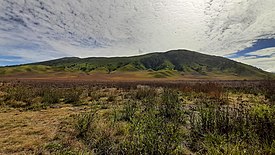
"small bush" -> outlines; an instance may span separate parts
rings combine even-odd
[[[12,87],[8,89],[7,90],[7,94],[5,96],[5,101],[11,100],[20,101],[28,103],[30,103],[33,98],[34,98],[34,94],[32,90],[30,88],[18,86],[19,87]]]
[[[209,105],[203,105],[197,108],[190,116],[190,123],[191,127],[190,131],[190,146],[194,151],[203,150],[208,153],[212,152],[214,147],[218,148],[219,145],[221,145],[221,151],[226,151],[223,149],[230,149],[226,146],[237,147],[239,151],[244,150],[250,151],[247,154],[253,154],[259,150],[263,151],[272,146],[275,138],[275,127],[274,110],[267,105],[253,108],[247,107],[241,105],[237,107],[233,107],[229,105],[225,106],[221,106],[208,104]],[[213,137],[218,137],[224,139],[219,142],[219,141],[212,139],[215,141],[215,145],[213,147],[213,142],[209,138],[210,134]],[[203,141],[204,145],[201,144]],[[253,145],[253,148],[250,147]]]
[[[96,113],[82,113],[84,114],[80,114],[76,116],[77,122],[75,126],[75,128],[77,132],[77,137],[84,138],[87,136],[87,132],[88,132],[90,128],[90,124],[91,124],[94,118],[95,114]]]
[[[127,112],[130,114],[130,120],[129,138],[125,141],[124,145],[126,154],[179,154],[183,151],[181,145],[183,139],[182,128],[184,120],[182,108],[181,104],[178,101],[178,95],[176,91],[168,90],[163,93],[162,99],[162,104],[157,103],[159,102],[153,101],[148,107],[148,104],[145,104],[146,108],[139,107],[136,112],[132,110],[136,108],[132,105],[129,105],[125,108],[132,109]]]
[[[49,104],[50,105],[59,103],[60,97],[59,92],[53,89],[47,88],[43,90],[42,102],[46,104]]]
[[[123,108],[122,114],[122,118],[120,119],[127,121],[132,121],[133,118],[135,113],[137,112],[137,105],[133,102],[128,102]]]
[[[83,140],[86,145],[90,148],[90,150],[96,154],[119,154],[115,152],[119,151],[117,144],[118,142],[114,135],[115,135],[115,131],[116,132],[114,128],[109,122],[103,121],[101,119],[96,111],[91,111],[93,112],[77,115],[77,122],[75,128],[77,133],[77,137],[82,140]]]
[[[110,102],[114,102],[116,100],[116,96],[112,95],[108,97],[107,101]]]
[[[154,99],[156,97],[157,93],[155,89],[154,88],[150,88],[145,87],[137,89],[137,91],[135,95],[135,99],[141,100],[146,99]]]
[[[275,104],[275,82],[271,80],[265,80],[267,81],[263,81],[261,85],[263,87],[261,87],[264,94],[267,99],[269,99],[269,100],[271,104]]]
[[[199,93],[204,93],[208,95],[210,97],[214,99],[222,99],[224,94],[224,89],[220,84],[216,83],[213,83],[209,82],[211,83],[207,83],[201,84],[199,83],[194,85],[193,87],[193,91]]]
[[[81,104],[80,95],[81,97],[82,92],[79,90],[74,89],[70,89],[65,92],[64,101],[66,104],[71,104],[76,106]]]
[[[45,147],[46,150],[50,152],[50,153],[59,151],[63,149],[65,147],[61,144],[56,142],[52,142],[52,143],[47,144]]]
[[[125,104],[120,114],[115,113],[115,125],[111,117],[106,114],[97,113],[93,112],[89,114],[77,115],[77,126],[76,124],[77,137],[84,141],[85,144],[96,154],[181,154],[183,151],[182,144],[184,135],[182,131],[184,118],[182,111],[182,106],[178,102],[178,96],[177,92],[169,90],[164,92],[163,97],[163,105],[153,100],[149,107],[147,102],[138,104],[134,102],[129,102]],[[164,108],[172,108],[171,111],[165,111]],[[122,120],[124,121],[117,121],[116,116],[121,117],[117,120]]]
[[[177,92],[173,90],[165,90],[163,95],[162,96],[162,102],[159,106],[160,116],[167,119],[171,121],[177,121],[181,123],[183,123],[183,117],[184,111],[182,103],[179,100]]]

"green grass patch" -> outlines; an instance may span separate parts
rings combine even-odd
[[[162,70],[158,71],[154,71],[149,73],[150,76],[156,78],[165,78],[176,77],[180,75],[177,71],[171,70]]]

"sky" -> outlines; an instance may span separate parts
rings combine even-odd
[[[61,0],[0,0],[0,66],[19,64],[41,61],[65,57],[100,57],[129,56],[155,52],[163,52],[175,49],[186,49],[212,55],[222,56],[257,67],[275,73],[275,0]]]

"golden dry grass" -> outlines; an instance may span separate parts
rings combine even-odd
[[[30,111],[26,109],[14,109],[8,105],[10,102],[5,103],[4,97],[6,93],[5,89],[0,90],[0,154],[22,154],[47,153],[53,153],[46,147],[54,144],[63,145],[65,149],[76,151],[85,151],[87,146],[80,140],[76,138],[76,136],[74,128],[75,122],[79,116],[75,117],[75,115],[83,112],[87,112],[92,109],[97,110],[98,118],[96,129],[100,129],[94,135],[98,137],[101,133],[101,137],[111,137],[116,140],[120,138],[120,134],[124,135],[127,131],[127,127],[122,124],[126,122],[117,123],[117,130],[113,130],[110,126],[115,124],[106,122],[106,119],[115,120],[119,117],[119,112],[123,111],[123,106],[129,102],[137,103],[146,102],[147,100],[142,100],[142,97],[137,97],[138,92],[146,96],[150,91],[150,86],[142,85],[138,85],[136,89],[127,89],[96,87],[86,88],[82,93],[81,98],[82,104],[75,106],[67,104],[61,99],[59,104],[48,106],[46,110],[34,111]],[[211,83],[213,84],[196,85],[185,88],[177,92],[179,103],[184,104],[187,110],[205,100],[212,104],[227,104],[231,107],[244,104],[253,105],[268,104],[268,101],[263,94],[242,92],[227,91],[217,84]],[[164,88],[154,88],[158,95],[154,96],[158,96],[163,93]],[[9,87],[10,83],[0,83],[0,87]],[[61,88],[56,88],[60,91],[67,91],[67,89]],[[198,89],[198,92],[192,91],[192,87],[194,90]],[[156,98],[156,101],[162,100],[160,98]],[[16,86],[20,83],[17,82],[15,86]],[[201,89],[203,86],[206,90]],[[55,153],[60,153],[59,150]]]
[[[7,75],[9,76],[0,75],[1,79],[6,80],[20,79],[21,80],[74,80],[95,81],[165,81],[186,80],[244,80],[244,79],[248,80],[252,80],[255,78],[251,77],[242,77],[233,75],[213,74],[206,76],[201,75],[201,76],[189,74],[182,75],[178,74],[172,76],[160,78],[155,78],[153,75],[158,72],[142,71],[138,71],[134,72],[114,72],[110,74],[97,72],[95,73],[80,73],[60,72],[45,74],[34,74],[34,73]]]
[[[24,111],[20,112],[20,111],[14,109],[4,112],[0,112],[0,154],[31,154],[46,143],[52,140],[56,134],[57,130],[58,130],[58,126],[62,120],[68,118],[68,116],[82,112],[86,108],[80,107],[65,106],[60,108],[50,108],[46,110],[36,111]]]

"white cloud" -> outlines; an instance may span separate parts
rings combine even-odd
[[[124,56],[140,54],[140,50],[145,53],[159,51],[166,51],[172,49],[188,49],[208,54],[213,54],[222,56],[233,53],[244,48],[252,45],[253,41],[264,38],[274,38],[275,22],[275,0],[269,0],[170,0],[73,0],[65,0],[61,1],[47,0],[0,0],[0,56],[10,54],[17,56],[22,56],[28,60],[37,61],[63,56],[77,56],[81,57],[94,56]],[[36,46],[39,48],[26,48],[22,47],[22,43],[28,47]],[[10,49],[12,46],[18,48]]]
[[[209,52],[228,54],[235,52],[251,46],[253,42],[258,39],[269,38],[274,38],[275,21],[274,17],[275,13],[275,0],[248,0],[250,1],[242,0],[210,0],[213,2],[209,2],[207,12],[208,17],[207,19],[209,28],[206,33],[209,37],[211,39],[211,43],[204,48],[202,48]]]
[[[253,52],[249,53],[249,55],[265,56],[271,55],[275,55],[275,48],[267,48],[265,49],[260,50]]]
[[[256,66],[264,70],[271,72],[275,72],[275,62],[275,48],[270,48],[268,49],[261,50],[254,52],[250,53],[251,55],[239,57],[240,58],[235,58],[234,60],[245,63],[251,65]],[[256,57],[258,56],[270,56],[268,57]]]

